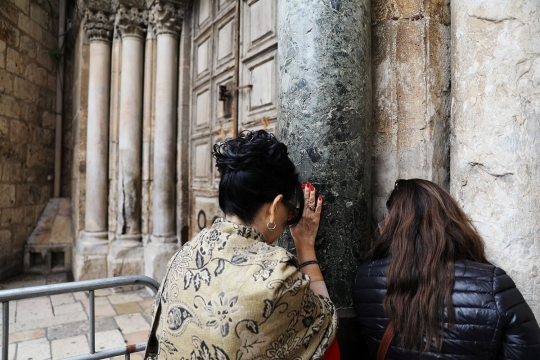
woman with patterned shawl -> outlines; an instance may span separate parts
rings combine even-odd
[[[211,228],[206,228],[184,245],[171,259],[152,309],[153,321],[145,358],[151,359],[234,360],[321,359],[334,339],[337,328],[337,317],[335,308],[329,297],[314,251],[315,238],[318,230],[322,205],[322,196],[316,197],[316,190],[310,183],[300,184],[295,166],[289,158],[286,145],[278,141],[272,134],[261,131],[243,132],[236,138],[214,145],[213,155],[221,177],[219,187],[219,204],[225,215],[225,219],[217,219]],[[274,244],[286,227],[290,226],[298,258]]]

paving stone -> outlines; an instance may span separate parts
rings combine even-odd
[[[22,322],[17,322],[9,326],[13,328],[13,332],[18,332],[22,331],[31,330],[44,327],[45,328],[55,325],[62,324],[67,324],[87,319],[86,313],[82,312],[80,313],[76,313],[64,315],[60,315],[52,317],[40,319],[38,322],[34,320]]]
[[[146,343],[148,339],[149,331],[139,331],[141,332],[137,332],[128,334],[124,334],[124,338],[126,342],[126,344],[133,344]]]
[[[59,324],[51,326],[47,328],[47,337],[49,341],[51,341],[69,337],[71,336],[84,335],[88,334],[88,320],[84,321],[79,321],[67,324]]]
[[[111,289],[99,289],[94,291],[95,297],[99,297],[108,296],[112,294],[112,293]]]
[[[75,302],[75,298],[74,298],[73,294],[69,293],[67,294],[62,294],[54,295],[50,296],[52,305],[54,306],[66,304],[70,304]]]
[[[128,314],[117,316],[116,315],[115,320],[121,330],[123,334],[136,333],[134,332],[146,331],[150,330],[150,325],[140,313],[136,313],[134,314]]]
[[[119,329],[119,328],[116,322],[113,317],[105,317],[107,318],[102,318],[96,319],[95,326],[95,331],[98,332],[106,332],[104,331]]]
[[[84,309],[80,302],[76,302],[76,303],[54,306],[54,314],[57,315],[69,314],[79,312],[84,312]]]
[[[101,332],[96,333],[96,351],[116,348],[125,346],[126,344],[124,338],[121,333],[117,328],[116,330],[112,330]]]
[[[17,351],[16,360],[28,360],[30,359],[35,360],[44,360],[51,359],[51,348],[49,343],[45,337],[40,339],[32,340],[20,343],[17,344]]]
[[[54,316],[53,313],[50,298],[48,297],[40,297],[38,298],[34,298],[21,300],[17,301],[17,305],[16,322],[35,321],[38,319],[49,318]]]
[[[113,305],[118,315],[141,312],[142,310],[138,303],[136,302],[133,302],[129,303],[124,303]]]
[[[84,321],[80,321],[68,324],[60,324],[52,326],[47,329],[47,337],[50,341],[64,338],[72,336],[83,335],[87,336],[89,329],[89,324],[88,319]],[[113,317],[104,318],[96,319],[95,324],[95,332],[103,332],[111,330],[117,330],[118,326],[115,321]]]
[[[85,354],[89,354],[89,347],[87,339],[85,335],[78,335],[80,336],[75,336],[56,340],[52,341],[52,353],[53,359],[60,359],[73,356]]]
[[[109,301],[107,297],[96,297],[94,300],[95,311],[95,315],[96,319],[98,318],[105,317],[116,316],[117,314],[115,310]],[[88,301],[83,301],[82,304],[87,314],[89,314],[88,306],[89,306]]]
[[[45,338],[46,330],[43,328],[39,328],[41,329],[36,329],[32,330],[19,332],[15,333],[10,333],[9,336],[9,342],[12,343],[30,340],[41,338]]]
[[[88,297],[86,292],[77,292],[72,294],[75,299],[79,301],[88,301]]]
[[[134,292],[129,293],[115,294],[108,296],[109,301],[113,304],[117,304],[142,301],[144,300],[139,294],[135,292]]]

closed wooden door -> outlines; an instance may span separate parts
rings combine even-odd
[[[194,3],[192,50],[192,78],[190,154],[190,238],[204,228],[210,226],[215,218],[223,216],[218,203],[219,174],[216,169],[212,156],[212,146],[217,142],[232,138],[236,131],[264,129],[275,133],[277,111],[277,0],[201,0]],[[220,101],[219,86],[226,86],[222,92],[222,101]]]

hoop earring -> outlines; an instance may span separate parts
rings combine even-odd
[[[270,221],[268,221],[267,224],[266,224],[269,231],[273,231],[275,230],[277,226],[276,222],[273,222],[273,227],[270,227]]]

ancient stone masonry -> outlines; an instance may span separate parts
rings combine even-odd
[[[57,13],[58,1],[51,0],[54,12],[47,2],[32,0],[21,1],[9,0],[1,0],[0,5],[0,245],[0,279],[21,272],[23,265],[23,254],[24,244],[52,194],[54,167],[55,92],[58,59],[54,60],[50,55],[57,47]]]
[[[83,27],[90,41],[90,62],[89,85],[95,83],[100,75],[106,90],[99,93],[102,106],[97,106],[93,89],[89,86],[87,162],[86,184],[96,184],[86,187],[85,228],[80,234],[75,257],[74,272],[77,279],[145,273],[158,279],[162,276],[167,261],[178,248],[178,240],[175,213],[176,201],[175,192],[176,168],[176,140],[179,36],[185,6],[164,2],[156,3],[149,8],[129,6],[128,2],[122,2],[109,13],[88,11]],[[95,73],[93,62],[103,71]],[[99,125],[91,120],[92,116],[102,121]],[[109,62],[99,63],[99,54]],[[90,140],[98,138],[93,146]],[[99,110],[99,116],[94,115]]]
[[[450,0],[427,1],[421,0],[372,0],[373,84],[373,182],[372,186],[374,219],[379,222],[385,212],[385,203],[396,179],[403,178],[422,178],[434,181],[448,188],[449,178],[450,52]]]
[[[540,278],[538,274],[540,266],[540,62],[540,3],[535,0],[516,0],[509,2],[498,2],[497,7],[489,0],[478,1],[454,0],[452,5],[452,105],[451,182],[451,192],[469,215],[485,240],[489,259],[506,270],[514,279],[538,319],[540,318]]]
[[[86,155],[86,182],[93,185],[86,188],[85,219],[84,231],[80,232],[75,251],[74,274],[79,279],[106,276],[105,265],[108,246],[107,211],[108,179],[106,170],[108,162],[108,132],[110,89],[110,74],[111,42],[113,27],[113,16],[99,11],[95,12],[88,10],[86,13],[83,28],[87,35],[90,42],[90,61],[88,91],[88,109]],[[93,275],[82,275],[83,269],[92,268]]]
[[[155,109],[153,162],[154,166],[153,197],[153,227],[151,240],[147,245],[145,252],[146,273],[159,277],[164,275],[166,264],[178,248],[178,237],[176,231],[175,204],[176,200],[175,194],[176,162],[176,119],[178,79],[178,39],[183,12],[170,5],[157,4],[153,7],[150,18],[157,40],[156,56],[159,60],[156,64],[155,104],[159,104]]]

